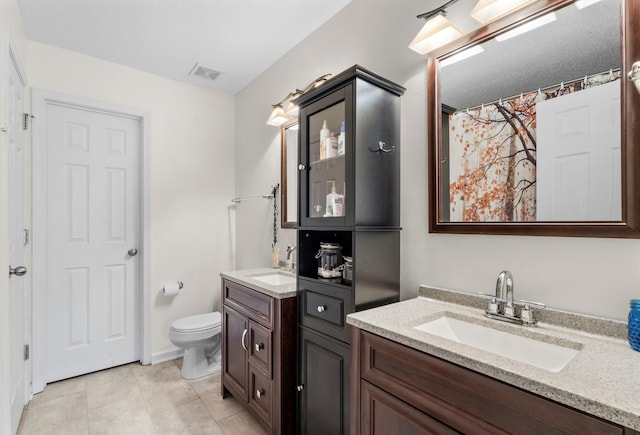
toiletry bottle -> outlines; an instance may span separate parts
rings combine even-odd
[[[336,193],[335,182],[332,185],[331,191],[330,193],[326,195],[326,208],[325,217],[330,217],[335,215],[334,204],[335,206],[335,199],[338,194]]]
[[[341,194],[336,193],[336,196],[333,197],[333,216],[343,216],[343,212],[344,208],[343,209],[344,196]],[[334,190],[335,192],[335,187]]]
[[[331,132],[329,137],[326,141],[326,156],[327,158],[332,157],[336,157],[338,154],[338,140],[334,132]]]
[[[340,133],[338,137],[338,155],[344,155],[345,153],[345,121],[342,121]]]
[[[322,128],[320,131],[320,159],[322,160],[327,158],[327,142],[330,135],[330,131],[328,127],[327,126],[327,121],[325,120],[324,119]]]

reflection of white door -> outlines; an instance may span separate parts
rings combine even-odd
[[[47,179],[47,277],[46,300],[46,383],[134,361],[139,360],[139,306],[140,302],[139,259],[135,251],[139,246],[139,167],[140,141],[139,120],[109,113],[50,103],[46,107]]]
[[[621,155],[620,80],[537,103],[537,221],[616,221],[621,219]]]
[[[23,408],[27,401],[26,394],[25,352],[24,347],[27,342],[25,334],[25,294],[28,290],[26,283],[27,278],[21,276],[24,272],[19,268],[25,266],[27,258],[26,245],[27,241],[25,219],[25,136],[22,126],[24,110],[24,104],[25,84],[14,62],[9,62],[8,113],[8,181],[8,215],[9,266],[17,273],[10,274],[9,282],[10,328],[10,377],[11,427],[12,433],[16,433],[21,416]]]

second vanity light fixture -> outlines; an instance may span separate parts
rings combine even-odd
[[[445,17],[447,8],[459,0],[450,0],[441,6],[416,17],[420,19],[427,19],[426,23],[410,44],[409,48],[423,55],[454,40],[463,35],[462,31],[458,28],[449,20]],[[535,0],[479,0],[470,13],[471,17],[484,24],[510,13]]]
[[[280,101],[272,106],[273,110],[267,121],[267,125],[280,126],[290,120],[297,118],[298,112],[298,107],[296,103],[296,99],[307,92],[321,85],[331,77],[331,74],[324,74],[313,81],[306,87],[302,90],[298,89],[288,94]]]

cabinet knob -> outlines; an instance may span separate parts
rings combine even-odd
[[[258,399],[262,398],[262,397],[265,393],[265,391],[261,389],[260,389],[256,391],[256,396]]]
[[[326,311],[326,307],[324,306],[318,306],[317,309],[318,312],[321,313],[325,311]]]
[[[306,169],[306,165],[301,163],[298,165],[298,169],[301,171]]]
[[[299,384],[296,388],[298,392],[302,392],[304,390],[304,386],[302,383],[300,386]]]
[[[262,343],[258,343],[260,344],[255,344],[255,348],[256,352],[258,352],[265,347],[264,346]]]

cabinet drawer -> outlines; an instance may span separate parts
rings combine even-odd
[[[270,380],[272,377],[272,331],[252,321],[249,321],[249,362],[253,364],[256,367],[260,368]]]
[[[459,366],[366,332],[360,332],[360,366],[361,378],[379,387],[443,423],[465,433],[484,433],[551,434],[574,433],[623,434],[622,428],[589,415]]]
[[[312,283],[305,283],[303,288],[302,283],[299,290],[299,317],[300,323],[321,332],[345,342],[350,342],[349,331],[346,322],[346,315],[353,312],[353,304],[351,295],[351,291],[336,287],[316,285]]]
[[[272,328],[273,322],[274,300],[269,296],[254,290],[235,283],[231,281],[223,280],[224,289],[223,294],[225,304],[234,308],[238,311],[259,322],[265,326]]]
[[[267,425],[271,426],[271,419],[273,403],[272,390],[272,381],[257,370],[250,364],[249,367],[250,387],[249,394],[249,404],[264,421]]]

